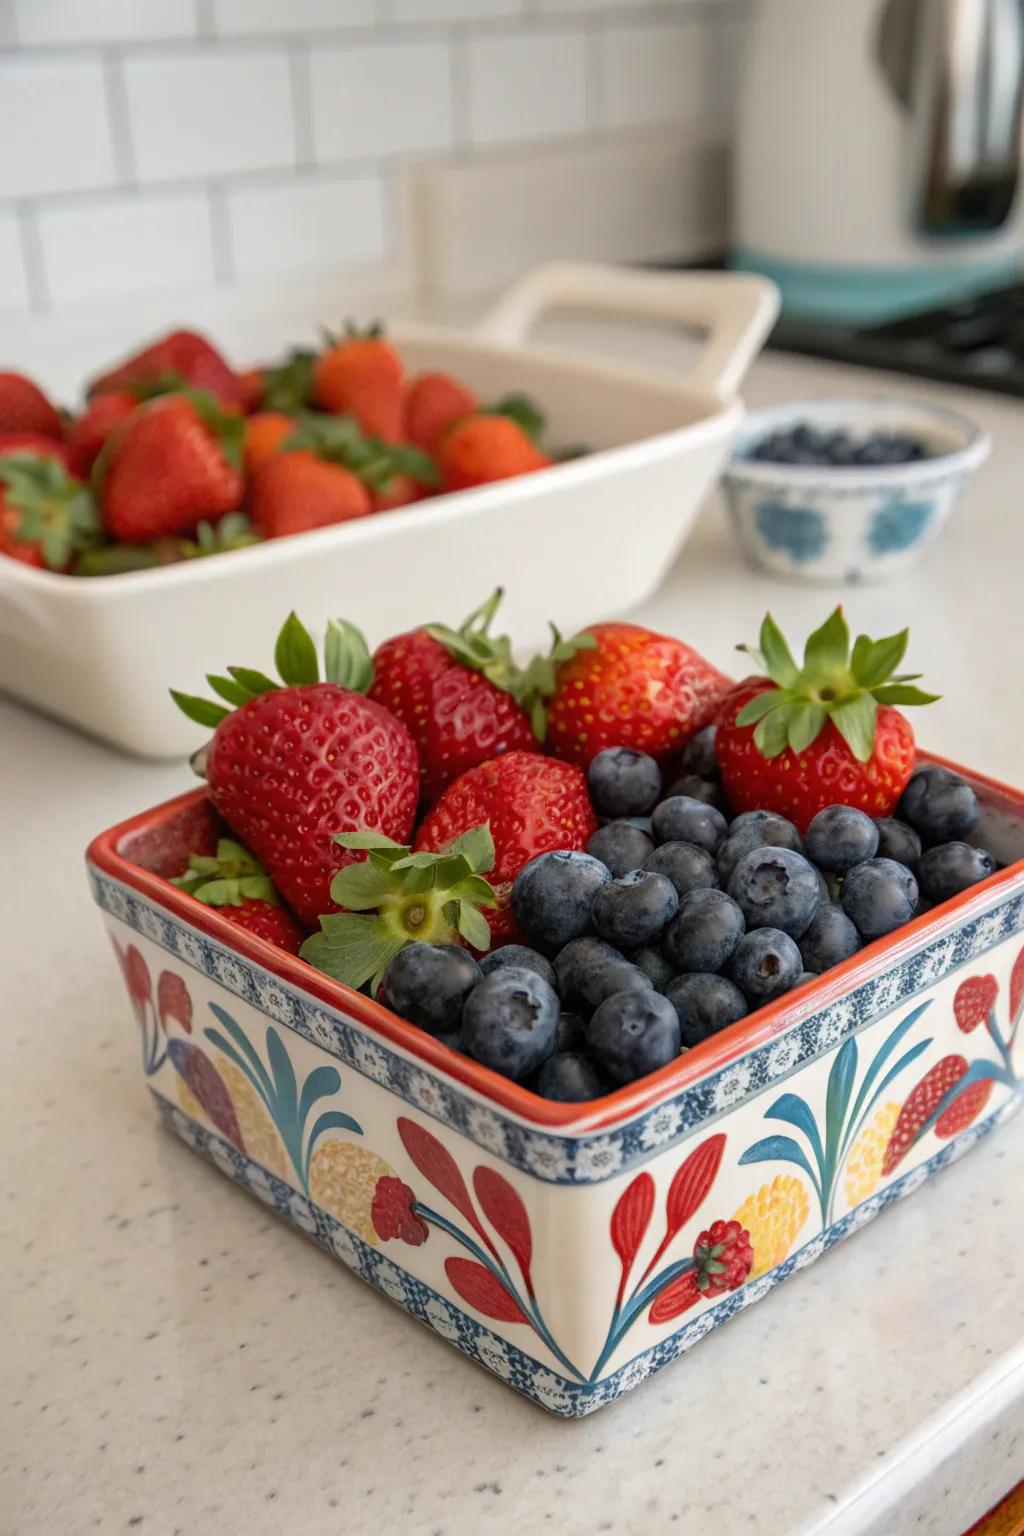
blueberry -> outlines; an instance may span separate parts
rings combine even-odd
[[[505,967],[512,966],[533,971],[540,976],[554,989],[556,985],[554,968],[547,958],[527,946],[519,944],[507,944],[488,953],[480,962],[480,967],[485,976]]]
[[[692,774],[688,774],[671,783],[665,798],[680,797],[692,798],[713,806],[727,817],[732,813],[726,794],[720,783]]]
[[[582,1049],[585,1031],[585,1020],[578,1015],[563,1010],[558,1019],[556,1049],[559,1053]]]
[[[814,980],[818,979],[818,973],[806,970],[801,973],[793,984],[794,988],[802,986]]]
[[[512,967],[497,970],[482,980],[469,995],[463,1011],[463,1036],[467,1052],[485,1065],[513,1079],[524,1078],[537,1069],[555,1050],[559,1016],[559,1000],[553,989],[533,971]]]
[[[729,882],[728,893],[738,904],[744,916],[748,930],[763,928],[779,929],[797,939],[803,934],[821,903],[821,894],[816,872],[804,856],[785,847],[759,847],[746,854],[736,867]]]
[[[627,957],[629,961],[643,971],[650,979],[655,991],[664,992],[675,973],[674,968],[658,948],[653,945],[646,945],[628,952]]]
[[[785,818],[774,813],[765,811],[753,811],[738,816],[731,824],[726,837],[719,846],[716,855],[720,881],[726,887],[739,861],[757,847],[783,847],[799,853],[803,853],[803,843],[795,826]]]
[[[590,912],[595,894],[610,878],[606,867],[598,860],[580,852],[556,851],[540,855],[525,865],[512,885],[511,902],[513,912],[523,927],[537,941],[552,948],[559,948],[571,939],[590,931]]]
[[[680,1051],[680,1026],[675,1007],[667,998],[652,990],[615,993],[606,999],[595,1012],[587,1028],[587,1046],[598,1065],[614,1084],[624,1084],[651,1073],[676,1058]]]
[[[693,890],[718,887],[718,878],[715,862],[708,850],[686,842],[666,842],[657,847],[644,862],[643,869],[663,875],[671,881],[680,898]]]
[[[926,771],[920,771],[911,778],[899,803],[899,816],[917,831],[926,843],[939,844],[964,839],[977,824],[980,812],[975,792],[964,780],[937,765],[928,765]]]
[[[718,769],[715,747],[716,726],[712,724],[705,727],[689,739],[682,755],[682,765],[687,773],[695,775],[703,779],[712,780],[717,777]]]
[[[845,876],[842,897],[842,908],[866,941],[888,933],[910,921],[918,899],[918,885],[911,871],[894,860],[876,857],[857,866]]]
[[[640,828],[631,825],[624,820],[610,822],[600,828],[591,838],[587,846],[588,854],[605,865],[614,878],[641,866],[649,853],[653,851],[654,844],[653,837]]]
[[[674,885],[665,875],[643,869],[635,869],[602,887],[595,898],[592,910],[593,925],[599,936],[616,946],[632,948],[644,944],[657,937],[676,914],[679,904],[679,897]]]
[[[651,816],[630,816],[618,819],[625,825],[641,830],[648,836],[653,838],[653,828]]]
[[[690,843],[714,853],[727,833],[727,823],[722,813],[713,806],[691,796],[677,795],[663,800],[652,813],[653,834],[657,843],[679,842]]]
[[[463,1053],[463,1043],[461,1027],[461,1022],[458,1028],[439,1032],[435,1038],[456,1052]]]
[[[860,810],[840,803],[823,808],[815,815],[806,832],[805,842],[808,856],[825,871],[843,874],[857,864],[875,856],[879,839],[878,829],[873,820]]]
[[[843,877],[833,872],[820,872],[828,902],[836,905],[840,904],[843,881]]]
[[[394,1012],[432,1034],[458,1029],[467,997],[483,978],[480,967],[467,951],[455,945],[410,943],[394,955],[385,968],[379,991],[379,999]]]
[[[560,951],[554,962],[559,991],[566,1007],[587,1016],[611,994],[631,989],[652,990],[650,977],[605,941],[590,935],[573,940]]]
[[[745,932],[745,923],[742,911],[733,899],[720,890],[696,890],[681,898],[678,914],[667,930],[663,942],[663,947],[668,958],[679,972],[719,971],[726,963]]]
[[[916,831],[906,823],[896,818],[878,818],[875,823],[879,834],[877,856],[892,859],[916,872],[920,859],[922,846],[920,837]]]
[[[921,857],[920,866],[921,885],[926,896],[937,902],[945,901],[995,872],[997,866],[994,858],[986,851],[960,841],[950,841],[927,850]]]
[[[728,974],[745,996],[749,1005],[755,1008],[780,996],[793,987],[804,969],[797,943],[787,934],[771,928],[760,928],[744,936],[736,947],[728,966]]]
[[[645,753],[626,747],[612,747],[599,752],[592,760],[587,771],[587,784],[592,804],[598,815],[611,819],[646,814],[657,801],[662,785],[660,768],[655,760]]]
[[[536,1080],[536,1093],[547,1099],[560,1102],[584,1102],[601,1096],[609,1090],[596,1064],[590,1056],[578,1051],[564,1051],[552,1055],[541,1067]]]
[[[815,913],[810,924],[798,942],[804,966],[809,971],[820,973],[845,960],[860,948],[861,941],[854,923],[839,907],[822,904]]]
[[[747,1009],[746,999],[738,987],[725,977],[706,973],[697,973],[677,976],[665,993],[676,1009],[681,1029],[681,1042],[684,1048],[693,1047],[721,1029],[745,1016]]]

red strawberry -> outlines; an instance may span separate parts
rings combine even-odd
[[[405,395],[405,438],[429,454],[435,454],[444,435],[461,418],[475,412],[479,405],[477,398],[455,378],[443,371],[421,373],[408,384]]]
[[[937,1137],[941,1139],[949,1139],[972,1124],[985,1108],[994,1086],[992,1078],[973,1083],[957,1095],[936,1121],[934,1129]]]
[[[908,1096],[902,1107],[886,1148],[882,1166],[883,1177],[890,1174],[899,1164],[910,1150],[923,1128],[946,1095],[967,1072],[968,1064],[963,1056],[954,1054],[944,1057],[929,1070]]]
[[[644,751],[662,761],[681,750],[690,737],[712,719],[722,698],[731,685],[730,680],[685,643],[632,624],[608,623],[592,626],[582,633],[594,643],[557,667],[548,707],[547,746],[554,754],[586,767],[598,752],[609,746],[624,745]]]
[[[64,446],[30,434],[10,434],[0,439],[0,553],[30,565],[60,571],[69,571],[76,555],[97,545],[101,537],[99,519],[89,489],[67,472]]]
[[[333,344],[315,361],[312,374],[312,399],[319,409],[335,414],[352,416],[363,433],[378,437],[389,443],[398,443],[402,436],[403,394],[403,365],[396,351],[383,339],[379,326],[373,326],[363,333],[350,327],[344,337]]]
[[[385,708],[361,695],[370,675],[369,654],[354,632],[345,631],[347,646],[336,644],[344,626],[332,625],[327,645],[327,681],[320,681],[315,645],[294,614],[279,634],[275,656],[284,686],[245,668],[229,668],[230,677],[210,677],[211,685],[235,710],[175,692],[172,696],[189,717],[216,730],[205,752],[205,770],[212,802],[237,837],[263,865],[280,894],[305,927],[315,928],[319,915],[337,910],[329,894],[334,873],[360,856],[333,841],[335,834],[368,828],[405,843],[410,840],[418,798],[418,759],[415,745],[407,731]]]
[[[356,475],[341,465],[320,460],[309,450],[275,452],[258,467],[251,484],[250,505],[254,527],[265,538],[277,538],[337,524],[368,515],[374,510],[370,494]]]
[[[244,489],[241,471],[242,419],[223,413],[209,397],[198,394],[161,396],[143,406],[112,432],[97,469],[104,522],[113,539],[138,544],[192,531],[200,521],[212,521],[240,506]]]
[[[697,1285],[702,1295],[711,1296],[734,1290],[743,1284],[752,1266],[754,1255],[749,1232],[736,1220],[716,1220],[709,1229],[698,1236],[693,1252],[696,1265]]]
[[[437,456],[446,491],[471,488],[532,472],[550,466],[553,461],[540,450],[518,423],[505,415],[477,414],[462,419],[444,435],[437,447]]]
[[[998,983],[993,975],[969,977],[958,987],[954,999],[953,1008],[958,1028],[964,1033],[970,1033],[980,1024],[986,1021],[995,1004],[998,993]]]
[[[171,881],[197,900],[218,910],[227,921],[293,954],[297,954],[305,936],[289,913],[280,904],[273,884],[262,865],[239,843],[223,838],[218,841],[215,855],[190,855],[187,873]]]
[[[225,407],[240,408],[243,402],[243,393],[238,377],[210,342],[195,332],[180,330],[168,334],[93,381],[88,390],[90,396],[123,389],[130,385],[146,385],[146,393],[187,387],[213,395]]]
[[[372,497],[374,512],[388,511],[412,504],[422,498],[424,494],[422,487],[410,474],[395,473],[388,478],[385,489],[374,491]]]
[[[248,415],[258,412],[262,408],[265,394],[265,370],[260,366],[241,371],[236,377],[241,395],[243,411]]]
[[[584,849],[597,826],[587,791],[585,776],[579,768],[530,752],[515,750],[476,766],[451,783],[423,821],[416,838],[416,850],[439,851],[470,830],[489,822],[495,850],[494,866],[485,873],[498,899],[497,908],[487,915],[494,941],[506,943],[519,931],[509,905],[512,881],[526,863],[542,851]]]
[[[246,473],[251,476],[260,465],[280,449],[287,438],[296,433],[295,420],[290,416],[282,412],[261,411],[248,415],[244,425],[243,454]]]
[[[14,372],[0,372],[0,434],[29,433],[59,441],[63,435],[61,418],[56,409],[39,388],[28,378]]]
[[[74,472],[82,478],[88,477],[96,460],[112,430],[134,412],[140,403],[136,395],[128,391],[113,391],[96,396],[86,407],[83,413],[70,424],[67,435],[67,444],[70,464]]]
[[[510,750],[538,750],[529,712],[531,675],[515,666],[508,637],[491,637],[489,630],[502,595],[499,588],[485,604],[468,617],[458,631],[434,624],[404,633],[383,643],[373,655],[374,679],[369,696],[389,708],[407,727],[419,747],[423,798],[430,803],[455,779],[474,766]]]
[[[906,650],[908,631],[875,642],[861,635],[850,652],[850,633],[840,607],[807,641],[802,669],[798,668],[775,622],[767,615],[761,629],[760,650],[750,652],[768,670],[768,679],[747,678],[724,701],[717,721],[716,754],[727,795],[738,813],[761,808],[788,816],[803,833],[813,816],[828,804],[845,803],[875,817],[890,815],[912,773],[915,758],[914,735],[908,720],[894,706],[927,704],[936,698],[913,685],[918,675],[893,675]]]

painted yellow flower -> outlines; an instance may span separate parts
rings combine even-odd
[[[235,1063],[226,1058],[218,1060],[217,1067],[229,1091],[247,1155],[271,1173],[285,1179],[290,1179],[290,1163],[276,1128],[256,1092],[243,1072]]]
[[[854,1142],[847,1163],[844,1189],[848,1207],[852,1209],[871,1195],[880,1182],[885,1151],[900,1113],[900,1103],[890,1102],[881,1107]]]
[[[378,1180],[394,1172],[382,1158],[353,1142],[336,1139],[318,1146],[311,1161],[309,1188],[311,1199],[371,1245],[378,1241],[371,1217],[371,1205]]]
[[[734,1214],[734,1219],[749,1231],[754,1253],[754,1262],[750,1274],[752,1280],[778,1265],[786,1258],[809,1215],[810,1205],[807,1191],[802,1181],[794,1176],[781,1174],[746,1199]]]

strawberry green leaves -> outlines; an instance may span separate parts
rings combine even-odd
[[[479,951],[489,948],[491,931],[479,908],[497,905],[495,893],[482,874],[493,867],[495,852],[489,825],[484,824],[467,832],[440,853],[415,852],[369,830],[338,834],[334,840],[345,849],[366,853],[365,860],[345,866],[332,880],[331,897],[344,911],[320,916],[321,932],[305,940],[301,956],[324,973],[357,989],[371,981],[373,991],[388,961],[410,942],[458,943],[460,938]]]
[[[274,885],[263,867],[239,842],[222,837],[218,842],[215,856],[191,854],[187,872],[170,882],[205,904],[213,906],[241,905],[244,901],[257,899],[276,904],[278,899]]]
[[[408,475],[422,485],[437,489],[441,483],[440,471],[429,455],[412,445],[388,443],[377,437],[364,435],[354,417],[308,413],[296,418],[296,430],[282,443],[282,451],[306,450],[315,453],[319,458],[339,464],[354,474],[372,491],[386,493],[396,475]]]
[[[6,506],[19,515],[13,531],[16,540],[39,545],[45,563],[50,569],[61,570],[67,567],[73,555],[88,550],[100,542],[102,534],[96,507],[88,488],[72,476],[56,458],[28,451],[7,453],[0,457],[0,493]]]
[[[869,761],[874,749],[878,705],[916,706],[931,703],[938,697],[913,686],[921,674],[896,674],[908,646],[908,630],[876,641],[862,634],[851,646],[849,629],[840,606],[806,641],[803,663],[799,668],[771,614],[764,616],[757,648],[741,646],[764,669],[776,687],[752,698],[737,715],[737,726],[754,726],[754,741],[764,757],[772,759],[786,750],[803,753],[817,738],[830,720],[860,763]]]
[[[208,673],[207,681],[212,690],[229,707],[172,689],[171,696],[185,715],[199,725],[213,729],[236,708],[263,693],[281,688],[310,686],[321,680],[316,644],[293,610],[282,626],[275,645],[275,663],[281,681],[276,681],[257,670],[238,666],[227,667],[228,676]],[[358,693],[367,693],[373,679],[372,659],[364,637],[356,627],[339,618],[329,621],[324,648],[324,680]]]

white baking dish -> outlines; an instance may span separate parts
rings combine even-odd
[[[661,581],[689,531],[702,498],[719,471],[743,412],[735,392],[778,310],[776,291],[762,278],[719,273],[651,273],[557,263],[535,270],[511,290],[472,333],[396,325],[392,334],[411,372],[428,367],[452,370],[486,400],[514,390],[534,395],[547,414],[553,444],[585,443],[595,452],[538,473],[345,525],[176,566],[93,579],[66,577],[0,559],[0,689],[133,753],[156,758],[182,755],[195,746],[195,730],[167,700],[169,686],[192,687],[213,664],[268,665],[282,612],[294,605],[314,631],[338,614],[362,626],[373,640],[433,618],[452,619],[499,583],[509,591],[504,619],[522,645],[541,641],[551,616],[566,630],[639,604]],[[542,311],[563,307],[700,327],[709,334],[696,366],[681,379],[525,345],[525,338]]]

